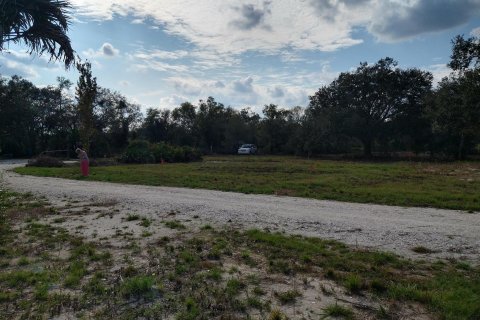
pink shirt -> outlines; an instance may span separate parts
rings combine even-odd
[[[79,159],[82,160],[89,160],[88,157],[87,153],[85,151],[81,150],[80,150],[78,154]]]

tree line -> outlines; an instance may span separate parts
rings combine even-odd
[[[56,85],[40,88],[28,81],[17,76],[0,79],[0,153],[15,156],[32,156],[46,150],[71,150],[81,142],[93,156],[109,156],[121,154],[132,140],[146,140],[152,143],[162,142],[173,145],[193,147],[205,153],[234,153],[242,143],[255,143],[263,154],[292,154],[304,156],[315,156],[325,154],[362,154],[367,157],[380,153],[406,151],[462,159],[468,155],[480,153],[480,39],[457,36],[453,41],[450,65],[452,73],[433,88],[433,74],[416,68],[400,69],[395,60],[387,57],[373,64],[362,63],[353,71],[343,72],[331,83],[321,87],[311,97],[308,107],[283,108],[273,104],[265,105],[260,115],[249,108],[237,109],[225,105],[210,97],[197,103],[185,102],[173,109],[149,108],[144,116],[140,111],[140,106],[130,102],[120,93],[98,86],[87,61],[75,63],[80,75],[76,85],[74,98],[69,92],[74,83],[59,77]]]

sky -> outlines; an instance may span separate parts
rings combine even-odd
[[[447,65],[451,52],[451,40],[457,35],[480,36],[480,0],[225,0],[70,0],[72,7],[69,33],[74,51],[84,60],[90,61],[99,85],[121,93],[132,102],[140,104],[143,108],[174,108],[186,101],[194,103],[211,96],[226,106],[237,108],[249,107],[260,113],[265,104],[273,103],[285,108],[308,105],[309,97],[322,86],[327,85],[342,72],[354,70],[362,62],[374,63],[387,56],[396,59],[402,68],[419,68],[433,73],[436,82],[450,73]],[[76,83],[78,75],[75,69],[65,70],[59,62],[49,62],[46,56],[29,55],[22,46],[9,45],[6,51],[0,53],[0,75],[7,76],[17,74],[40,86],[55,85],[57,76],[65,77]]]

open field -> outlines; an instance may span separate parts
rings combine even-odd
[[[63,198],[72,198],[82,202],[95,201],[100,202],[117,203],[116,209],[126,215],[135,214],[154,219],[166,211],[177,211],[182,218],[210,224],[219,229],[234,225],[245,230],[255,228],[341,241],[346,244],[387,251],[415,259],[457,259],[475,264],[480,261],[480,223],[478,214],[468,214],[464,211],[431,208],[409,207],[354,203],[272,195],[247,194],[214,190],[137,185],[86,180],[75,180],[25,175],[21,175],[8,170],[22,163],[0,162],[0,175],[3,170],[4,184],[13,190],[21,192],[29,192],[46,198],[52,203],[61,203]],[[121,222],[114,219],[88,219],[84,222],[86,235],[114,236],[115,226]],[[415,247],[423,247],[423,251]]]
[[[247,193],[271,194],[364,203],[371,203],[404,206],[415,206],[444,208],[471,211],[480,211],[480,162],[432,163],[410,162],[380,163],[310,160],[288,157],[236,156],[206,157],[203,162],[184,164],[140,165],[128,165],[92,168],[91,176],[86,179],[112,182],[158,186],[166,186],[200,188]],[[77,167],[55,168],[29,168],[16,168],[17,173],[82,180]]]
[[[115,202],[97,202],[83,203],[67,197],[53,206],[28,194],[20,194],[2,190],[0,196],[0,318],[46,318],[58,316],[86,319],[129,319],[141,317],[147,319],[313,319],[341,316],[345,319],[475,319],[480,316],[480,267],[454,260],[432,262],[408,260],[390,253],[360,249],[331,240],[293,236],[262,230],[243,230],[235,228],[216,229],[207,224],[198,224],[195,219],[184,219],[180,212],[165,212],[152,219],[137,213],[126,214],[118,210]],[[114,235],[106,237],[88,233],[88,218],[116,222]]]

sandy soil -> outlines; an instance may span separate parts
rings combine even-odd
[[[19,161],[0,161],[0,172],[3,176],[1,183],[14,190],[33,193],[45,197],[55,206],[63,208],[63,213],[74,212],[76,207],[85,209],[85,204],[91,205],[81,217],[74,221],[69,221],[66,226],[86,236],[108,237],[116,233],[120,224],[128,214],[135,214],[152,219],[156,232],[172,232],[167,228],[161,228],[161,222],[171,217],[193,227],[208,224],[215,226],[228,225],[246,229],[255,228],[334,239],[352,245],[393,252],[408,257],[425,259],[452,258],[470,261],[476,264],[480,263],[480,213],[471,214],[461,211],[435,209],[431,208],[407,208],[392,206],[325,201],[279,196],[255,195],[195,189],[126,185],[101,182],[92,182],[18,175],[8,170],[25,162]],[[434,251],[428,254],[416,254],[411,248],[422,246]],[[132,223],[128,231],[136,233],[143,229]]]

